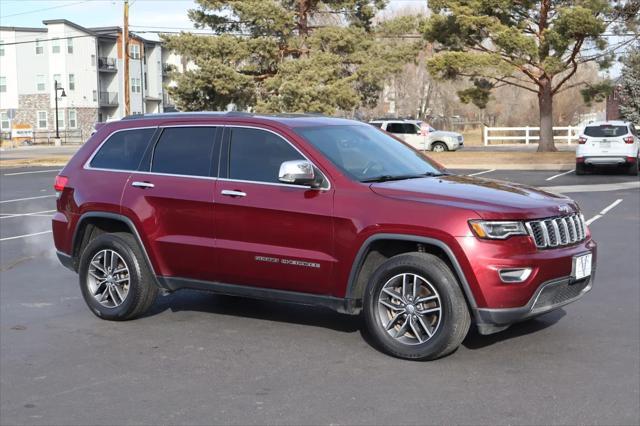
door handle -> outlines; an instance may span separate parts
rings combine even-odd
[[[222,195],[234,197],[245,197],[247,194],[245,192],[234,190],[222,190],[221,193]]]
[[[132,182],[131,186],[145,189],[148,188],[154,188],[155,185],[153,183],[147,182],[135,181],[133,182]]]

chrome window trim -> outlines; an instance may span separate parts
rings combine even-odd
[[[282,135],[272,130],[263,127],[247,125],[241,125],[229,124],[224,126],[224,128],[245,128],[266,131],[275,135],[283,140],[296,150],[305,160],[310,162],[316,170],[317,169],[323,175],[328,185],[327,187],[314,188],[304,185],[294,185],[281,183],[269,182],[254,181],[226,178],[218,178],[222,181],[229,181],[247,183],[253,183],[266,185],[279,186],[303,188],[307,190],[329,191],[332,187],[331,181],[327,176],[327,174],[312,161],[290,141]],[[229,147],[231,142],[229,138]]]
[[[308,190],[329,191],[332,187],[331,182],[326,173],[321,169],[293,144],[287,138],[272,130],[257,126],[243,125],[228,125],[223,123],[213,124],[212,123],[204,124],[179,124],[173,125],[169,124],[163,125],[153,126],[133,127],[115,130],[106,137],[94,151],[84,165],[83,169],[87,170],[104,171],[108,172],[150,175],[177,177],[196,179],[214,180],[245,183],[251,183],[263,185],[279,186],[297,188]],[[191,127],[242,128],[246,128],[267,131],[281,138],[296,150],[303,158],[311,163],[316,169],[320,171],[326,180],[328,187],[314,188],[304,185],[296,185],[272,182],[264,182],[204,176],[174,174],[146,171],[119,169],[110,169],[94,167],[90,166],[90,163],[106,142],[113,137],[116,133],[130,131],[148,129],[158,129],[173,128],[176,127]],[[150,168],[151,170],[155,149],[155,144],[151,156]]]

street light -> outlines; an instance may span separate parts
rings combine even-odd
[[[56,130],[56,139],[59,139],[59,134],[58,105],[58,93],[59,89],[62,92],[60,96],[62,99],[62,97],[66,97],[66,94],[63,88],[58,86],[57,80],[54,80],[54,86],[55,108]]]

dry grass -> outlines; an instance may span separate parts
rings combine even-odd
[[[447,167],[452,168],[490,168],[513,169],[541,169],[546,167],[553,169],[571,168],[575,163],[575,152],[550,152],[545,153],[531,152],[485,152],[471,151],[471,152],[459,151],[455,152],[449,152],[437,153],[429,152],[427,155]]]

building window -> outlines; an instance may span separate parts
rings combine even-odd
[[[97,100],[97,91],[95,90],[93,90],[93,101],[96,102]]]
[[[60,129],[64,129],[65,125],[65,119],[64,110],[61,110],[61,108],[58,112],[58,128]]]
[[[97,55],[93,54],[91,56],[91,66],[95,67],[96,65],[96,56]]]
[[[62,84],[61,79],[61,74],[53,74],[53,80],[55,84],[57,81],[57,88],[61,87]]]
[[[0,40],[0,56],[4,56],[5,54],[5,49],[3,43],[5,42],[2,40]]]
[[[77,115],[76,110],[69,110],[68,113],[68,118],[69,128],[74,129],[78,128],[77,127]]]
[[[46,91],[45,75],[39,74],[40,75],[36,75],[36,82],[37,90],[38,92],[42,92]]]
[[[37,122],[38,129],[47,129],[48,127],[47,111],[38,111],[37,115],[38,117],[38,124]]]
[[[7,89],[6,77],[0,77],[0,93],[4,93],[8,90]]]
[[[73,38],[67,38],[67,53],[69,54],[73,54]]]
[[[52,53],[55,54],[60,53],[60,40],[56,38],[52,40]]]
[[[68,88],[70,91],[74,91],[75,89],[75,75],[73,74],[69,74],[68,77]]]
[[[1,112],[0,115],[0,129],[4,131],[5,130],[10,130],[10,121],[6,112]]]
[[[130,47],[130,58],[133,59],[140,59],[140,46],[136,44],[131,44]]]
[[[44,54],[43,53],[44,51],[42,43],[40,39],[36,39],[35,43],[36,51],[36,55]]]
[[[131,89],[132,93],[141,93],[141,82],[140,78],[132,78],[131,81]]]

